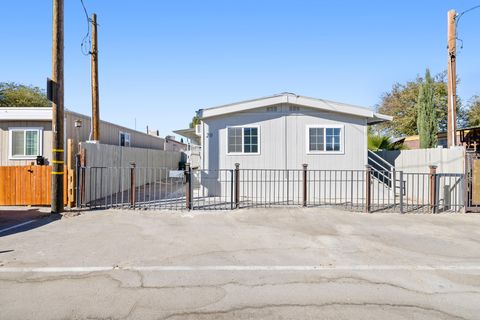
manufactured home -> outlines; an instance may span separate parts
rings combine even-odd
[[[0,108],[0,166],[20,166],[32,164],[40,155],[48,165],[52,152],[52,108],[28,108],[12,107],[10,108]],[[100,121],[100,143],[112,145],[163,150],[165,141],[164,139],[104,121]],[[65,140],[72,138],[75,146],[79,142],[90,140],[91,122],[91,117],[65,109]]]
[[[204,170],[233,169],[238,162],[243,169],[301,169],[303,164],[308,164],[308,169],[335,170],[363,170],[368,163],[367,130],[369,125],[392,120],[392,117],[376,113],[367,108],[321,99],[305,97],[290,93],[283,93],[277,95],[198,110],[198,115],[202,121],[197,131],[201,137],[202,154],[201,165]]]

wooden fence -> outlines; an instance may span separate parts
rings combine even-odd
[[[8,205],[12,206],[19,205],[31,205],[46,206],[51,204],[51,178],[52,166],[0,166],[0,205]],[[65,205],[67,202],[67,173],[64,176],[64,193]]]

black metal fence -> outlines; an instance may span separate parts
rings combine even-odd
[[[76,190],[77,207],[96,208],[164,209],[181,210],[232,210],[237,208],[280,207],[288,206],[305,207],[338,207],[353,211],[372,212],[376,211],[407,212],[456,212],[464,209],[465,178],[463,174],[436,173],[434,168],[428,173],[409,173],[392,170],[383,172],[368,167],[364,170],[310,170],[306,165],[301,169],[284,170],[280,169],[241,169],[239,165],[234,169],[206,170],[192,169],[187,166],[185,171],[173,170],[166,168],[145,168],[132,166],[128,168],[96,167],[79,167]]]

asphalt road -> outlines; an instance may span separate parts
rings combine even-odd
[[[37,225],[43,223],[48,219],[40,219],[48,216],[49,219],[56,218],[54,216],[50,216],[50,208],[44,207],[35,207],[35,208],[26,206],[24,207],[12,207],[0,206],[0,237],[7,235],[13,232],[18,232],[19,229],[27,229],[31,228],[30,224]]]
[[[5,319],[233,319],[478,319],[480,314],[480,214],[407,215],[349,213],[335,210],[301,209],[256,210],[224,212],[189,213],[98,211],[48,220],[41,224],[0,237],[0,318]]]

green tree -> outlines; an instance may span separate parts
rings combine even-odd
[[[402,144],[404,143],[391,142],[391,137],[377,133],[376,133],[371,130],[369,130],[368,135],[368,149],[372,151],[389,150],[402,150],[406,147]]]
[[[404,84],[399,83],[395,83],[390,91],[385,93],[381,97],[381,102],[376,107],[377,111],[381,113],[393,116],[394,120],[376,126],[378,131],[386,133],[393,136],[401,136],[418,134],[417,121],[417,107],[416,107],[420,89],[424,82],[422,77],[418,76],[414,81],[409,81]],[[432,77],[431,81],[431,85],[433,92],[433,100],[437,122],[437,131],[446,131],[447,127],[447,112],[448,90],[446,72],[443,72]],[[464,125],[466,114],[462,108],[461,100],[457,96],[457,116],[459,125]]]
[[[434,89],[432,85],[432,81],[429,69],[427,69],[425,75],[425,80],[420,87],[416,106],[417,112],[417,128],[419,136],[420,148],[433,148],[437,146],[437,133],[438,127],[434,99]]]
[[[476,95],[470,99],[469,104],[467,118],[467,122],[468,126],[480,126],[480,96]]]
[[[51,103],[48,100],[44,91],[37,87],[26,85],[19,84],[11,82],[0,82],[0,107],[51,107]]]
[[[201,122],[200,118],[196,115],[192,118],[192,120],[189,125],[190,128],[195,128],[196,125],[201,123]]]

